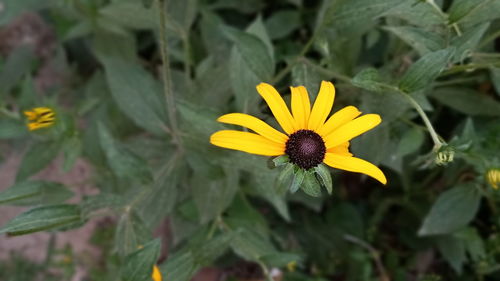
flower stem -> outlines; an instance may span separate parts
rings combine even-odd
[[[438,135],[434,129],[432,124],[427,116],[425,112],[415,99],[412,98],[409,94],[403,93],[401,94],[407,98],[407,99],[417,111],[424,122],[429,132],[434,143],[434,150],[438,150],[443,144],[440,139]]]
[[[157,8],[159,21],[159,39],[160,51],[162,62],[162,77],[163,83],[164,93],[166,100],[167,111],[171,132],[172,137],[174,142],[180,147],[180,139],[178,131],[174,96],[171,85],[172,85],[170,71],[170,65],[168,53],[168,49],[166,33],[166,9],[164,0],[156,0],[157,4]]]

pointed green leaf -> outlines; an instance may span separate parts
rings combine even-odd
[[[0,204],[30,205],[39,204],[51,204],[60,203],[68,199],[73,196],[73,192],[69,190],[63,185],[58,183],[45,181],[25,181],[16,184],[1,192],[0,193]]]
[[[151,281],[151,278],[153,267],[156,263],[160,253],[161,245],[160,239],[156,239],[151,241],[144,245],[141,249],[137,250],[126,257],[124,263],[123,269],[121,273],[123,280],[128,281]]]
[[[473,184],[462,184],[444,192],[438,198],[425,218],[418,232],[420,236],[443,234],[449,234],[467,225],[475,216],[478,210],[481,197]]]
[[[442,88],[435,90],[430,95],[444,105],[464,114],[475,116],[500,116],[500,103],[494,99],[487,96],[475,90],[462,87],[458,88]]]
[[[454,48],[450,48],[426,54],[412,65],[410,67],[401,79],[399,83],[399,87],[403,92],[411,93],[421,89],[429,85],[439,74],[443,70],[453,54],[454,54]]]
[[[382,81],[382,79],[379,74],[378,70],[371,68],[366,68],[360,72],[354,77],[352,79],[352,84],[356,86],[370,91],[382,93],[387,92],[392,86]]]
[[[121,216],[118,222],[115,234],[115,248],[121,256],[125,256],[135,251],[138,247],[142,245],[151,239],[151,232],[142,219],[134,210],[129,210]]]
[[[58,205],[50,205],[33,208],[19,215],[10,221],[3,227],[0,229],[0,233],[6,233],[10,235],[21,235],[41,231],[59,228],[65,226],[71,225],[82,221],[80,207],[76,205],[62,204]]]
[[[26,179],[32,175],[38,172],[47,166],[57,155],[60,149],[60,142],[52,141],[48,141],[44,142],[40,142],[33,144],[28,151],[24,156],[20,167],[17,173],[16,177],[16,181],[21,181]]]
[[[119,143],[115,141],[113,137],[106,127],[102,123],[98,123],[98,130],[99,138],[103,151],[104,151],[109,165],[117,177],[122,178],[126,178],[138,180],[144,182],[152,182],[152,176],[148,164],[146,161],[120,145]]]
[[[390,26],[383,29],[390,31],[413,48],[422,56],[428,53],[440,50],[445,46],[445,42],[443,38],[439,35],[428,31],[422,28],[419,28],[407,26]]]

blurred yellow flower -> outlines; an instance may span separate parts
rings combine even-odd
[[[48,127],[54,124],[55,120],[55,113],[53,109],[46,107],[37,107],[30,110],[24,111],[24,113],[26,116],[29,122],[27,124],[29,130],[31,131],[46,127]]]
[[[152,279],[155,281],[162,281],[162,276],[160,271],[157,265],[154,265],[152,275]]]
[[[487,171],[486,175],[486,179],[493,189],[497,189],[499,188],[500,178],[500,169],[491,169]]]
[[[291,114],[283,99],[274,87],[266,83],[262,83],[257,86],[257,90],[261,96],[265,100],[285,134],[278,131],[263,121],[253,116],[241,113],[232,113],[224,115],[218,118],[218,122],[242,126],[254,131],[254,133],[232,130],[222,130],[211,135],[210,142],[217,146],[242,151],[253,154],[268,156],[288,155],[290,162],[305,170],[315,167],[324,162],[326,164],[334,168],[366,174],[384,184],[387,182],[385,175],[378,167],[364,160],[354,157],[349,151],[349,141],[380,124],[381,120],[380,116],[376,114],[368,114],[358,117],[361,113],[355,106],[348,106],[336,112],[328,118],[334,102],[335,92],[334,86],[331,82],[323,81],[314,104],[311,108],[308,92],[304,86],[291,87]]]

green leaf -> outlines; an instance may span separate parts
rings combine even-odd
[[[384,27],[384,29],[390,31],[413,48],[422,56],[428,53],[440,50],[445,46],[445,42],[443,38],[439,35],[428,31],[424,29],[415,27],[407,26],[391,26],[387,27]]]
[[[425,139],[425,135],[423,131],[421,129],[417,128],[411,128],[403,133],[403,134],[397,148],[397,153],[398,155],[403,156],[410,154],[418,150],[423,143]]]
[[[124,27],[135,29],[153,29],[156,25],[156,12],[152,9],[147,9],[139,2],[112,2],[110,4],[99,10],[99,15],[109,20],[114,22]]]
[[[371,68],[366,68],[360,72],[351,80],[352,84],[358,87],[371,91],[381,93],[387,92],[392,86],[382,81],[379,73],[377,69]]]
[[[9,119],[2,119],[4,118],[0,119],[0,139],[13,139],[22,137],[27,135],[28,130],[26,126],[23,122],[17,120]]]
[[[148,163],[142,158],[136,155],[116,142],[113,137],[104,124],[100,123],[98,125],[98,133],[101,146],[106,156],[107,161],[113,172],[118,178],[126,178],[136,180],[143,182],[152,182],[152,176]]]
[[[468,115],[479,116],[500,116],[500,103],[493,99],[474,90],[461,87],[462,88],[444,88],[435,90],[430,95],[441,103],[451,108]]]
[[[33,208],[19,215],[10,221],[3,227],[0,229],[0,233],[6,233],[10,235],[21,235],[41,231],[59,228],[63,226],[71,225],[82,221],[80,209],[77,205],[62,204],[58,205],[50,205]]]
[[[490,76],[495,89],[498,97],[499,96],[500,98],[500,68],[498,67],[491,67],[490,70]]]
[[[302,191],[303,191],[307,194],[314,197],[319,197],[321,194],[321,186],[315,176],[315,173],[311,171],[306,171],[305,174],[303,182],[301,186]]]
[[[299,255],[291,253],[282,253],[281,252],[277,253],[271,254],[261,257],[262,262],[267,265],[273,267],[284,267],[288,265],[289,263],[294,262],[298,262],[302,260],[302,257]]]
[[[439,25],[445,25],[446,21],[432,6],[427,3],[422,1],[409,0],[405,0],[398,3],[391,8],[380,14],[380,17],[395,17],[407,21],[413,25],[417,26],[428,27],[433,27]]]
[[[451,46],[454,46],[456,49],[454,57],[452,62],[459,62],[463,61],[471,55],[475,50],[481,39],[490,25],[489,23],[485,23],[474,27],[468,30],[459,36],[454,37],[451,41]]]
[[[25,181],[16,184],[1,192],[0,193],[0,204],[30,205],[39,204],[51,204],[60,203],[72,197],[74,194],[63,185],[58,183],[45,181]]]
[[[39,142],[32,145],[28,151],[24,156],[19,169],[16,176],[16,181],[20,181],[24,180],[34,174],[38,172],[48,165],[57,155],[59,151],[60,147],[60,142],[52,141],[45,142]]]
[[[203,176],[195,176],[191,184],[193,191],[192,195],[200,214],[200,222],[203,224],[208,222],[222,213],[231,203],[238,189],[238,174],[236,170],[227,168],[224,173],[226,174],[218,179],[210,180]]]
[[[236,232],[231,242],[231,246],[234,252],[241,257],[247,260],[259,262],[262,257],[273,254],[277,252],[274,246],[264,237],[260,234],[256,232],[251,229],[243,228],[239,228]]]
[[[295,165],[290,163],[287,163],[285,167],[283,168],[278,177],[277,180],[278,193],[282,194],[286,194],[286,193],[289,189],[292,180],[294,176],[294,173]]]
[[[399,83],[399,87],[403,92],[411,93],[426,87],[434,80],[445,67],[454,52],[454,48],[450,48],[426,54],[413,64],[410,67],[401,79]]]
[[[305,177],[306,171],[300,168],[296,168],[296,171],[294,171],[294,177],[292,181],[292,183],[290,187],[290,191],[291,193],[295,193],[301,186],[303,182]]]
[[[332,194],[333,189],[332,178],[330,172],[326,166],[322,164],[320,164],[314,168],[315,173],[318,175],[321,180],[322,185],[327,189],[328,194]]]
[[[301,20],[299,12],[296,10],[279,10],[272,14],[265,22],[266,27],[269,32],[270,37],[273,39],[280,39],[285,37],[289,35],[294,31],[300,27]]]
[[[0,97],[4,95],[4,93],[9,93],[15,85],[16,86],[23,77],[23,76],[31,71],[32,63],[35,58],[33,48],[26,46],[21,46],[14,49],[9,55],[6,62],[2,67],[0,74]]]
[[[137,250],[137,248],[145,243],[151,239],[151,232],[142,219],[134,210],[127,209],[126,213],[123,214],[120,218],[117,225],[115,235],[115,247],[120,255],[121,256],[126,256],[133,252]]]
[[[318,21],[317,28],[320,28],[323,24],[329,27],[332,27],[347,34],[356,33],[360,33],[372,27],[375,19],[378,15],[400,3],[400,0],[374,0],[370,1],[360,0],[341,0],[337,1],[325,1],[324,7],[322,7],[323,13]]]
[[[81,156],[82,150],[82,144],[81,139],[76,135],[74,135],[70,137],[63,140],[62,147],[62,151],[64,155],[63,170],[66,172],[70,171],[79,157]]]
[[[449,16],[449,22],[467,26],[472,26],[484,22],[490,21],[500,17],[500,13],[497,12],[500,10],[500,1],[496,0],[455,0],[451,6],[448,12]]]
[[[289,159],[288,155],[283,155],[276,157],[272,160],[276,168],[277,167],[282,166],[287,164],[289,163]]]
[[[187,251],[183,251],[170,255],[166,262],[160,266],[160,270],[163,274],[164,280],[173,281],[189,281],[196,273],[199,269],[191,252]]]
[[[447,236],[437,237],[436,240],[439,250],[441,254],[445,259],[458,274],[462,274],[462,265],[467,261],[465,248],[464,241],[452,235]]]
[[[418,232],[419,236],[423,236],[443,234],[449,234],[467,225],[475,216],[478,210],[481,197],[474,186],[471,184],[462,184],[444,192],[438,198],[425,218]]]
[[[140,249],[132,253],[125,258],[124,263],[123,269],[121,273],[123,280],[128,281],[150,281],[152,273],[153,268],[160,254],[161,244],[160,239],[156,239],[151,241],[146,244]]]
[[[117,104],[124,114],[133,120],[135,124],[152,133],[158,135],[165,135],[166,120],[167,120],[164,100],[162,96],[161,86],[153,77],[142,68],[136,64],[110,57],[104,57],[100,59],[104,63],[107,81],[114,99]]]
[[[44,8],[49,7],[57,1],[53,0],[42,1],[34,0],[25,0],[21,1],[13,0],[3,0],[2,3],[2,10],[0,14],[0,26],[4,25],[8,23],[21,14],[26,12],[39,10]]]
[[[226,26],[223,29],[224,34],[235,43],[236,48],[244,61],[260,81],[269,81],[274,73],[274,62],[264,42],[256,36],[249,33],[241,31],[231,27]]]

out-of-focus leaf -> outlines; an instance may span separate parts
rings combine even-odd
[[[407,0],[403,0],[398,3],[380,14],[380,17],[386,17],[386,16],[399,18],[405,20],[414,25],[419,26],[426,27],[430,27],[435,26],[441,24],[446,24],[446,21],[432,6],[425,2],[421,1]]]
[[[248,66],[260,81],[269,81],[274,73],[274,62],[271,55],[268,50],[265,43],[255,35],[226,26],[223,30],[227,37],[234,42],[239,53]]]
[[[119,178],[126,178],[143,182],[152,182],[152,177],[148,163],[146,161],[120,145],[119,143],[115,141],[113,137],[106,127],[102,123],[98,123],[98,129],[99,139],[108,163],[115,175]]]
[[[416,128],[412,128],[408,130],[402,135],[402,136],[397,148],[397,154],[402,156],[410,154],[418,150],[418,149],[423,143],[425,139],[425,135],[421,129]]]
[[[62,151],[64,154],[64,158],[63,169],[66,173],[67,172],[73,167],[76,161],[80,156],[82,152],[82,145],[81,140],[78,136],[74,135],[70,137],[63,140],[62,147]]]
[[[60,203],[71,197],[74,194],[63,185],[55,182],[39,181],[25,181],[16,184],[1,192],[0,193],[0,204],[30,205],[39,204],[51,204]]]
[[[52,141],[47,141],[45,142],[38,142],[31,146],[24,156],[19,169],[18,169],[16,177],[16,181],[21,181],[38,172],[48,165],[57,155],[60,149],[60,142]]]
[[[139,1],[133,2],[115,1],[110,4],[99,10],[99,15],[118,24],[128,28],[137,29],[153,29],[156,24],[156,12],[152,9],[146,9]]]
[[[399,0],[374,0],[370,1],[360,0],[346,0],[334,1],[330,0],[325,2],[325,7],[323,7],[324,13],[319,19],[317,28],[322,24],[329,26],[346,33],[359,32],[363,31],[372,25],[376,17],[381,13],[393,7],[401,1]]]
[[[295,30],[300,27],[300,14],[295,10],[280,10],[271,15],[265,22],[269,34],[272,39],[280,39],[287,36]]]
[[[490,73],[491,79],[493,83],[495,89],[498,96],[500,97],[500,68],[496,67],[491,67],[490,69]]]
[[[267,265],[269,266],[278,267],[284,267],[288,265],[289,263],[294,262],[296,263],[301,261],[302,257],[299,255],[291,253],[283,253],[279,252],[279,253],[272,254],[261,257],[262,262]]]
[[[472,26],[484,22],[490,21],[500,17],[500,13],[497,12],[500,11],[500,1],[496,0],[457,0],[452,2],[453,3],[448,12],[449,16],[449,22],[467,26]]]
[[[0,119],[0,139],[13,139],[22,137],[26,135],[28,131],[26,125],[21,122],[17,120],[9,119],[2,119],[4,118]]]
[[[465,88],[444,88],[436,90],[431,93],[431,96],[443,104],[465,114],[476,116],[500,116],[500,103],[491,98],[481,94],[480,92]]]
[[[446,49],[430,53],[427,54],[414,63],[410,67],[401,79],[399,83],[399,88],[407,93],[411,93],[423,88],[427,86],[436,78],[446,65],[449,60],[455,51],[453,47]]]
[[[421,28],[414,27],[408,26],[388,26],[383,29],[390,31],[413,48],[422,56],[428,53],[440,50],[445,46],[445,42],[441,36],[435,33],[430,32]]]
[[[478,262],[485,259],[487,255],[486,253],[485,244],[482,238],[478,232],[476,228],[469,227],[455,234],[456,237],[462,239],[465,245],[466,250],[470,257],[472,261]]]
[[[453,62],[458,62],[462,61],[468,57],[474,50],[477,46],[490,24],[489,23],[486,23],[476,26],[465,32],[459,36],[454,37],[451,41],[451,46],[457,47],[454,55]]]
[[[329,210],[327,214],[327,219],[328,225],[332,224],[337,226],[335,228],[343,234],[347,234],[355,236],[361,238],[364,236],[364,228],[363,219],[359,211],[352,205],[344,202],[340,202],[339,204]]]
[[[203,224],[208,222],[212,219],[221,214],[231,203],[235,194],[239,188],[238,183],[238,174],[236,169],[225,169],[224,176],[217,179],[209,179],[205,176],[195,176],[192,182],[193,194],[193,198],[199,210],[201,223]],[[201,174],[198,171],[197,174]]]
[[[21,80],[24,75],[28,73],[31,69],[34,58],[34,52],[32,48],[28,46],[21,46],[13,50],[9,55],[6,61],[1,70],[0,75],[0,97],[5,94],[11,91],[14,86]]]
[[[314,100],[317,95],[320,85],[322,80],[328,79],[328,77],[324,77],[316,71],[308,64],[303,62],[299,62],[293,66],[292,71],[292,86],[297,86],[301,85],[306,88],[311,99]]]
[[[266,27],[263,22],[261,16],[259,16],[247,27],[246,31],[250,34],[257,36],[265,45],[267,47],[267,51],[270,56],[272,60],[273,63],[274,61],[274,51],[273,44],[266,28]]]
[[[274,254],[277,252],[274,246],[264,237],[260,234],[256,232],[251,229],[247,229],[239,228],[235,233],[231,243],[231,247],[236,254],[247,260],[259,262],[262,257]]]
[[[391,86],[384,82],[382,80],[379,73],[377,69],[371,68],[366,68],[360,72],[354,77],[352,79],[352,84],[356,86],[370,91],[382,93],[387,92]]]
[[[418,232],[420,236],[436,235],[441,234],[449,234],[465,226],[474,218],[479,207],[481,196],[472,184],[462,184],[448,190],[440,195],[425,218]]]
[[[0,233],[6,233],[10,235],[21,235],[30,233],[58,228],[80,222],[82,220],[79,206],[66,204],[61,204],[59,205],[50,205],[33,208],[17,216],[0,229]]]
[[[465,248],[464,241],[458,238],[453,235],[446,236],[441,236],[436,238],[436,240],[440,253],[458,274],[461,274],[463,265],[466,261],[466,253]]]
[[[153,267],[155,265],[160,253],[161,247],[161,243],[159,239],[156,239],[145,244],[141,249],[137,250],[126,257],[125,256],[124,265],[121,274],[123,280],[128,281],[150,281],[152,273]]]
[[[141,217],[133,210],[129,208],[120,218],[118,222],[115,234],[115,247],[118,252],[121,256],[125,256],[137,250],[138,247],[144,244],[151,239],[151,232],[145,224]]]
[[[164,99],[161,98],[161,87],[159,83],[151,77],[152,76],[138,65],[123,60],[107,57],[101,58],[105,67],[107,81],[114,99],[123,113],[133,120],[135,124],[154,134],[164,135],[167,117],[166,116]]]
[[[41,1],[35,0],[25,0],[21,1],[15,0],[3,0],[2,3],[2,7],[0,15],[0,26],[4,25],[8,23],[16,17],[20,15],[25,12],[39,10],[53,5],[57,2],[54,0]]]

